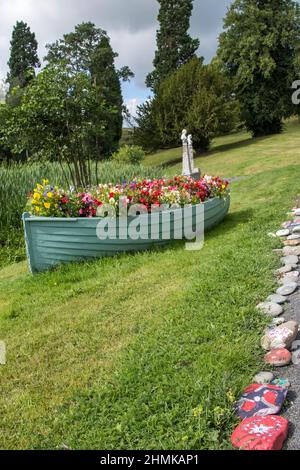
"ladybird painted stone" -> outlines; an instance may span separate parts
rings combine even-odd
[[[243,450],[261,450],[259,451],[268,450],[272,450],[277,451],[282,449],[284,442],[287,438],[288,434],[288,427],[289,421],[282,417],[270,415],[272,416],[260,417],[254,417],[245,419],[235,430],[232,435],[231,439],[233,446]]]
[[[246,388],[242,396],[236,405],[236,411],[239,417],[243,419],[255,416],[262,416],[273,415],[279,413],[286,398],[287,394],[287,389],[279,386],[267,384],[262,385],[260,384],[252,384]]]
[[[291,353],[286,349],[284,348],[280,348],[278,349],[274,349],[265,355],[265,362],[268,364],[278,367],[286,366],[286,365],[290,364],[292,357]]]

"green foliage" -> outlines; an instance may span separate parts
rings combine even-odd
[[[118,152],[114,153],[112,156],[112,160],[119,162],[135,164],[139,164],[143,161],[145,157],[145,153],[142,147],[137,146],[133,145],[126,145],[122,147],[121,147]]]
[[[41,151],[51,159],[57,159],[67,162],[74,186],[86,186],[90,184],[90,159],[97,158],[96,150],[94,144],[94,138],[102,133],[105,128],[107,114],[115,110],[108,108],[102,97],[99,97],[97,88],[85,73],[81,72],[74,74],[65,66],[49,66],[40,73],[27,87],[24,91],[21,106],[9,109],[5,127],[2,131],[4,135],[4,143],[12,146],[13,151],[18,152],[28,150],[33,154]]]
[[[91,81],[96,88],[100,106],[104,99],[108,108],[115,110],[107,114],[105,119],[106,123],[103,129],[92,137],[96,151],[100,155],[110,155],[112,151],[117,149],[122,134],[123,110],[123,102],[120,79],[127,80],[134,75],[127,66],[123,67],[120,71],[116,70],[114,62],[118,55],[112,49],[109,38],[106,32],[101,29],[95,27],[93,23],[88,22],[77,25],[74,32],[67,34],[61,39],[52,44],[47,46],[48,52],[46,60],[49,64],[58,66],[67,65],[71,69],[73,74],[85,72],[90,77]]]
[[[239,110],[237,102],[232,96],[230,82],[221,72],[216,64],[204,66],[199,58],[193,58],[189,62],[163,81],[159,87],[155,97],[138,109],[136,136],[136,142],[142,145],[148,150],[160,147],[167,147],[178,146],[182,129],[185,128],[192,133],[195,147],[198,152],[208,149],[212,138],[220,133],[234,129],[239,121]]]
[[[154,67],[154,71],[147,76],[146,81],[147,86],[156,92],[162,80],[174,72],[180,67],[194,57],[196,52],[199,47],[200,43],[198,39],[192,39],[188,33],[190,26],[190,19],[193,8],[193,0],[158,0],[160,7],[158,18],[160,28],[157,33],[157,50],[155,54],[155,58],[153,63]]]
[[[12,34],[10,58],[8,64],[9,68],[9,72],[7,77],[7,81],[9,85],[10,91],[16,87],[24,88],[35,76],[35,68],[39,67],[40,64],[37,53],[38,44],[35,37],[35,34],[31,32],[30,27],[22,21],[16,23]]]
[[[242,113],[248,129],[255,136],[277,133],[282,130],[282,119],[291,115],[294,111],[291,100],[291,87],[296,76],[296,61],[299,50],[300,20],[300,12],[299,5],[291,0],[236,0],[230,7],[225,22],[225,32],[221,34],[218,54],[224,65],[225,70],[234,80],[234,90],[241,103]]]
[[[160,137],[157,131],[156,116],[157,100],[153,99],[148,99],[147,101],[137,107],[135,122],[136,120],[136,126],[134,130],[134,144],[141,146],[148,152],[153,151],[161,146],[161,142]]]

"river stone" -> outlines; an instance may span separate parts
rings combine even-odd
[[[264,359],[267,364],[277,367],[281,367],[290,364],[292,356],[290,352],[287,349],[283,348],[278,348],[280,349],[275,349],[271,351],[266,354]]]
[[[295,234],[290,235],[287,239],[288,240],[300,240],[300,234],[295,233]]]
[[[274,385],[287,389],[291,386],[291,384],[288,379],[287,379],[278,378],[271,381],[271,385]]]
[[[275,349],[282,348],[289,349],[296,338],[298,333],[298,324],[295,322],[286,322],[273,329],[268,330],[261,340],[261,346],[265,351],[269,351]]]
[[[297,351],[299,348],[300,350],[300,340],[297,340],[293,342],[291,349],[292,352]]]
[[[300,208],[298,208],[294,211],[294,215],[298,217],[299,215],[300,217]]]
[[[282,263],[282,264],[290,266],[296,266],[298,262],[298,256],[292,255],[288,255],[290,256],[286,256],[281,259]]]
[[[293,234],[296,234],[300,232],[300,225],[296,225],[292,230]]]
[[[255,383],[260,384],[267,384],[271,383],[274,379],[274,374],[270,372],[268,372],[262,371],[255,375],[254,380]]]
[[[292,361],[294,365],[299,365],[300,363],[300,350],[296,350],[298,351],[293,352],[292,357]]]
[[[288,229],[292,223],[291,221],[287,221],[283,223],[282,223],[281,227],[284,229]]]
[[[286,265],[281,268],[276,270],[275,273],[277,275],[281,276],[288,273],[292,271],[292,265]]]
[[[282,450],[283,445],[288,435],[289,421],[280,416],[273,415],[269,416],[257,416],[243,420],[234,431],[231,437],[231,441],[234,447],[246,451],[277,451]]]
[[[284,256],[300,256],[300,247],[285,247],[284,246],[283,251]]]
[[[278,317],[273,319],[271,324],[270,325],[270,329],[275,328],[284,323],[285,323],[286,320],[282,317]]]
[[[288,229],[284,229],[280,230],[276,232],[276,236],[281,238],[288,237],[286,236],[290,235],[290,230]]]
[[[299,273],[298,271],[295,271],[288,273],[278,280],[279,284],[285,285],[290,283],[293,282],[297,282],[299,277]]]
[[[283,304],[287,301],[286,297],[275,294],[271,294],[267,299],[268,302],[270,302],[278,304]]]
[[[269,316],[276,317],[282,314],[283,313],[283,309],[279,304],[272,302],[265,302],[258,305],[257,308],[265,313],[265,314]]]
[[[286,296],[288,296],[294,293],[298,287],[298,284],[295,282],[289,282],[289,283],[284,285],[278,289],[277,289],[276,293],[279,295]]]
[[[291,240],[286,240],[282,243],[286,246],[294,247],[300,245],[300,240],[298,239],[295,239]]]

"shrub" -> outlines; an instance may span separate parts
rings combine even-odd
[[[122,163],[138,164],[142,162],[143,161],[145,157],[145,153],[142,147],[134,145],[134,146],[125,145],[124,147],[120,148],[118,152],[116,152],[112,155],[112,159],[115,161]]]

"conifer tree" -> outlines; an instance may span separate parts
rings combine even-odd
[[[27,24],[22,21],[17,22],[13,30],[11,42],[10,57],[8,62],[9,70],[7,80],[10,92],[16,85],[23,89],[35,75],[35,68],[39,67],[40,65],[37,52],[38,44],[35,35]]]
[[[194,57],[196,52],[199,47],[200,43],[198,39],[192,39],[188,32],[190,25],[190,20],[193,8],[193,0],[158,0],[160,7],[158,18],[160,26],[157,32],[157,50],[155,54],[155,58],[153,63],[154,67],[153,72],[148,75],[146,79],[146,85],[156,93],[160,82]]]

